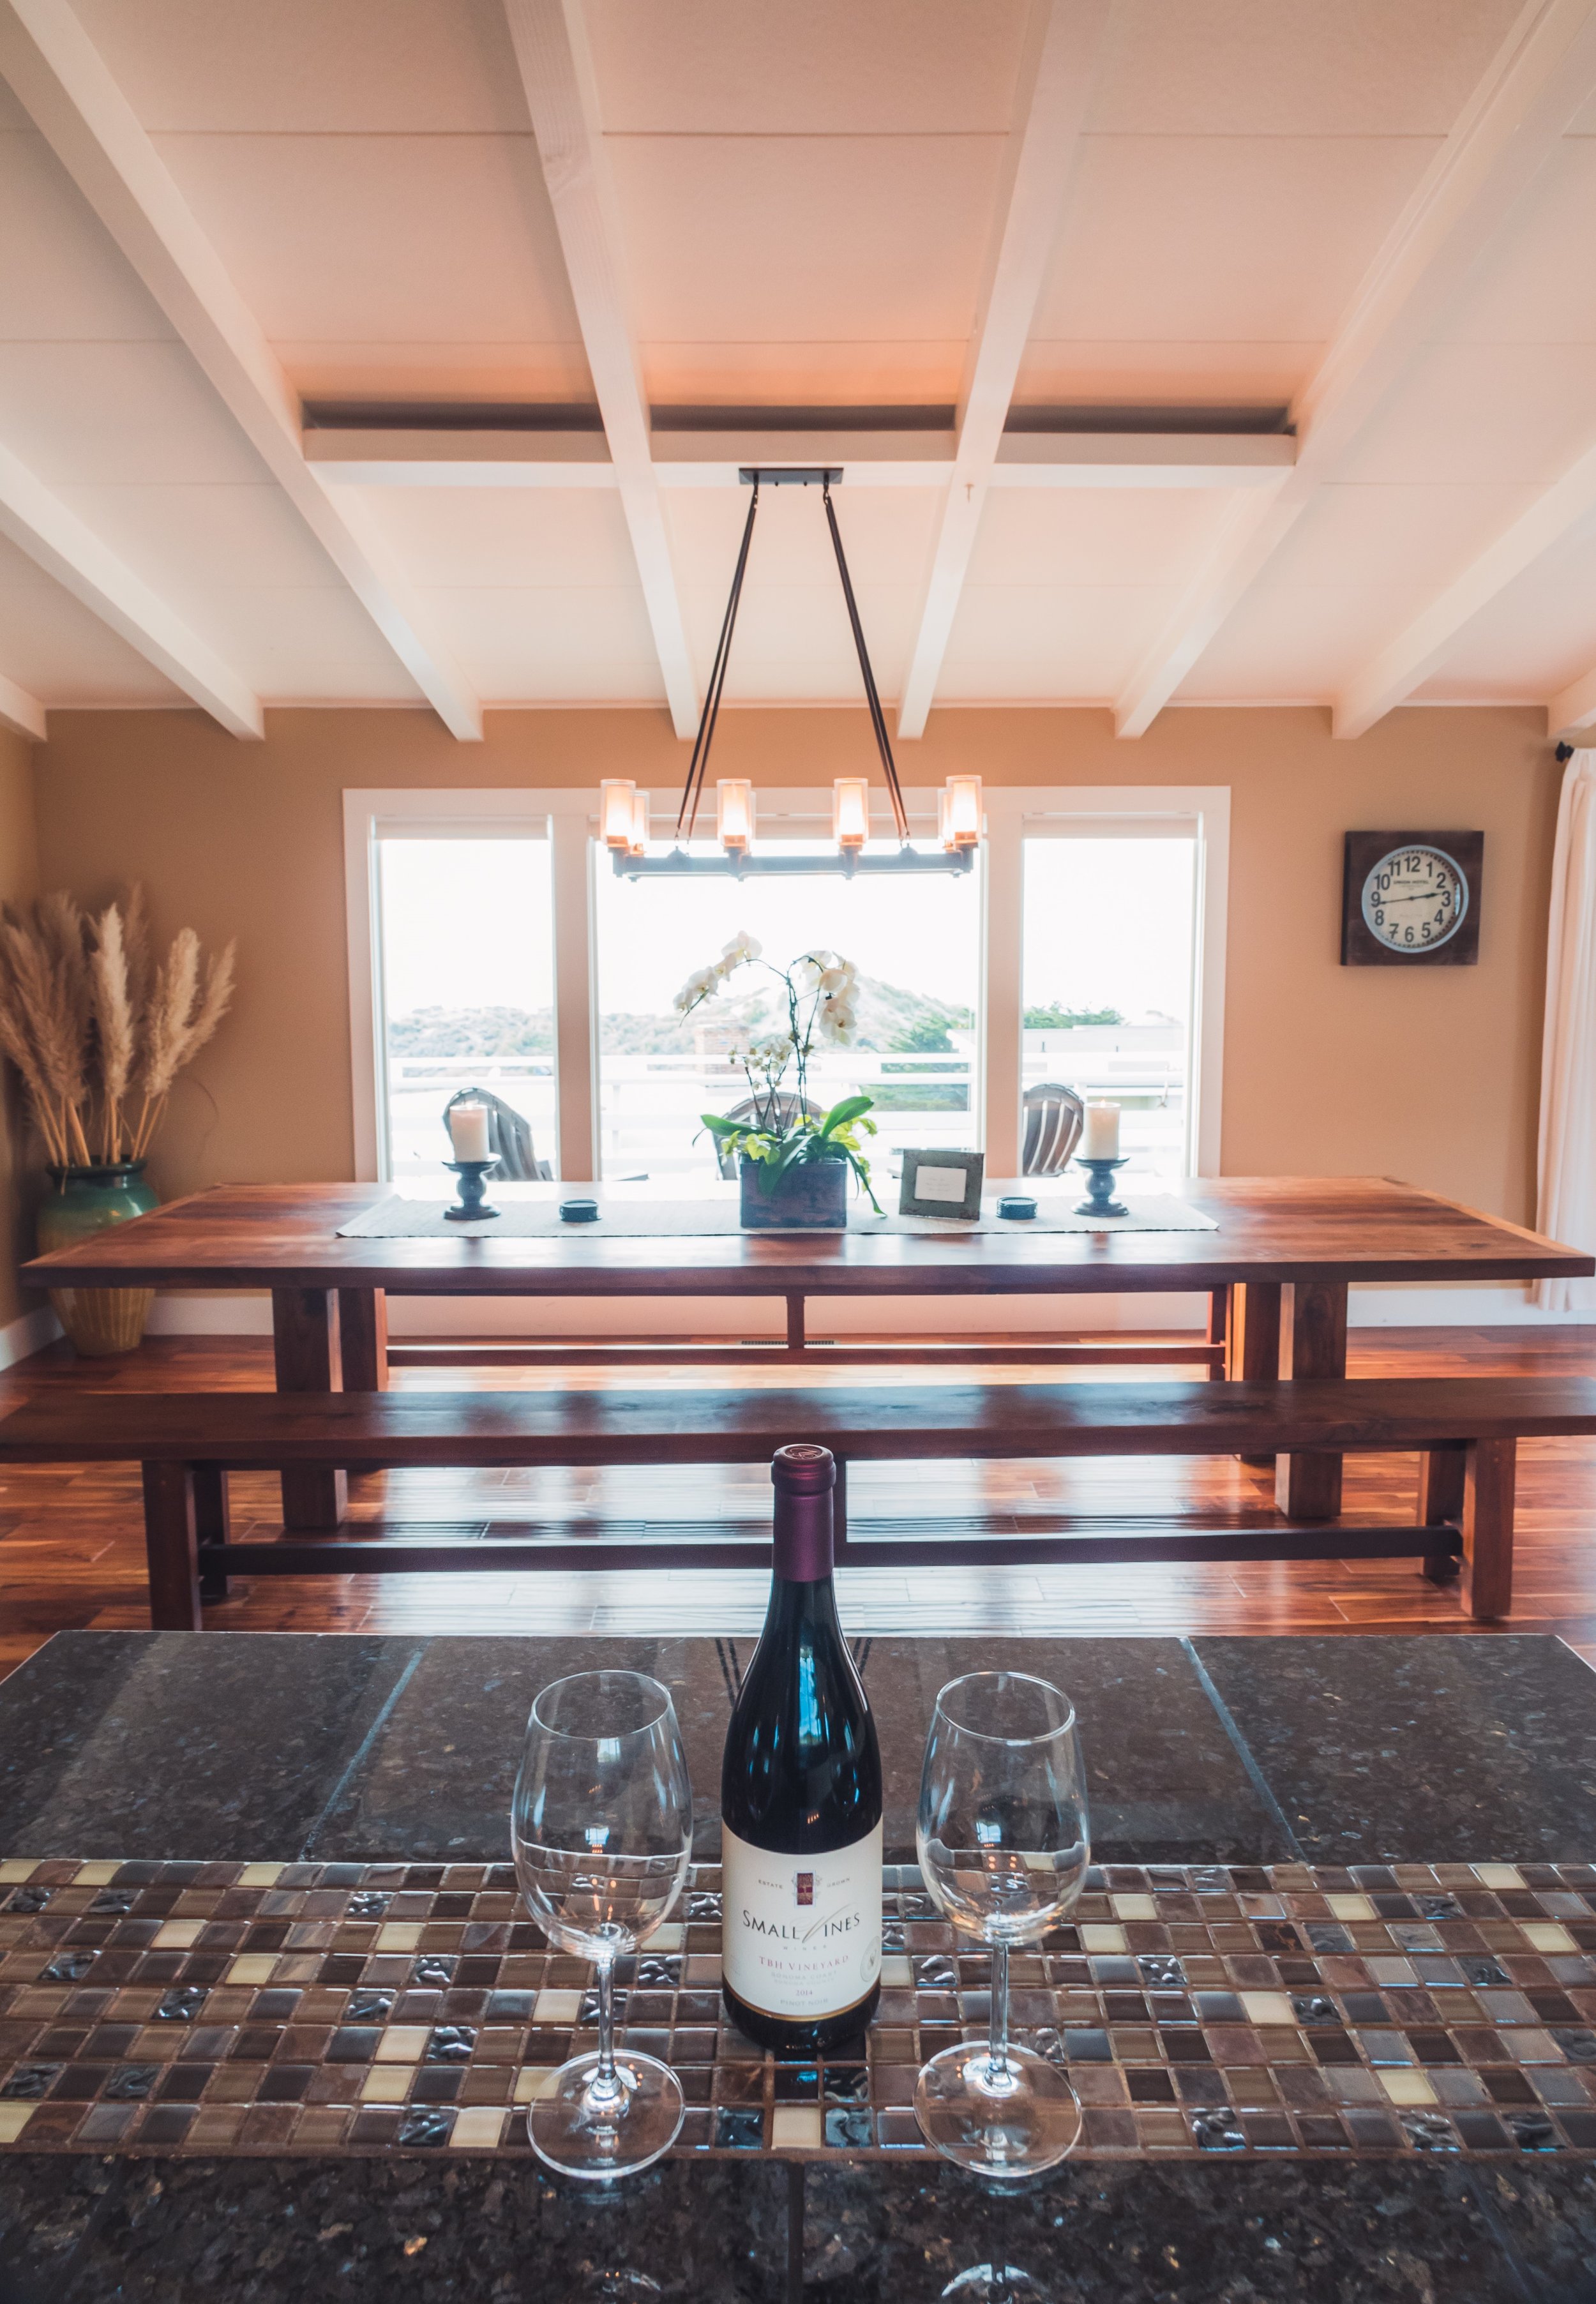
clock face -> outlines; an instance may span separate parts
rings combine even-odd
[[[1368,871],[1363,885],[1361,903],[1363,919],[1372,937],[1395,954],[1419,953],[1444,945],[1461,927],[1469,905],[1468,883],[1461,868],[1452,857],[1438,847],[1417,844],[1393,850],[1381,857]]]

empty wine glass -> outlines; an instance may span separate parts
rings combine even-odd
[[[926,1749],[917,1824],[917,1851],[926,1889],[956,1931],[989,1945],[992,1958],[989,2043],[964,2042],[941,2052],[921,2071],[914,2105],[927,2139],[947,2158],[990,2177],[1020,2178],[1057,2164],[1074,2146],[1082,2129],[1079,2105],[1066,2075],[1057,2064],[1008,2037],[1008,1961],[1011,1946],[1036,1944],[1074,1908],[1090,1860],[1087,1808],[1074,1709],[1065,1697],[1045,1681],[1018,1673],[987,1671],[955,1680],[939,1692]]]
[[[596,1964],[599,2038],[597,2051],[573,2058],[553,2073],[549,2091],[531,2105],[528,2122],[531,2141],[542,2160],[574,2177],[607,2178],[645,2168],[669,2148],[683,2124],[684,2097],[675,2074],[657,2059],[629,2049],[614,2051],[614,1979],[616,1959],[632,1952],[662,1923],[681,1893],[689,1864],[692,1815],[691,1785],[675,1711],[667,1690],[646,1674],[598,1670],[565,1678],[541,1691],[532,1706],[512,1805],[513,1847],[519,1885],[531,1913],[554,1944]]]

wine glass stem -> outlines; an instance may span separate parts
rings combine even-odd
[[[597,1984],[598,2008],[598,2064],[590,2084],[590,2095],[600,2100],[610,2100],[620,2092],[614,2056],[614,1984],[615,1961],[613,1953],[597,1962]]]
[[[988,2066],[989,2075],[995,2080],[1005,2075],[1007,2068],[1009,1978],[1009,1952],[1006,1942],[998,1941],[991,1945],[991,1970],[989,2033]]]

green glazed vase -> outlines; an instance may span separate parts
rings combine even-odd
[[[158,1207],[158,1198],[145,1180],[143,1160],[83,1166],[49,1167],[50,1188],[38,1211],[38,1235],[41,1254],[73,1246],[107,1226],[122,1223]],[[154,1297],[153,1289],[52,1289],[49,1300],[78,1355],[103,1357],[130,1352],[140,1343]]]

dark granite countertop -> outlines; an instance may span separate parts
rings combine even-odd
[[[81,2304],[106,2296],[181,2304],[224,2291],[247,2304],[384,2294],[430,2299],[750,2300],[933,2300],[967,2266],[999,2257],[1028,2272],[1058,2304],[1102,2300],[1545,2304],[1596,2297],[1596,2168],[1576,2155],[1467,2165],[1439,2159],[1069,2165],[1020,2194],[998,2194],[939,2167],[670,2162],[603,2198],[520,2167],[460,2159],[162,2161],[0,2156],[0,2304]],[[1589,1858],[1596,1834],[1596,1676],[1555,1639],[1511,1637],[1233,1640],[871,1639],[859,1647],[887,1762],[888,1853],[910,1858],[921,1742],[937,1687],[960,1671],[1012,1661],[1058,1681],[1077,1701],[1090,1772],[1097,1853],[1108,1860],[1170,1863]],[[522,1728],[535,1690],[580,1659],[651,1669],[674,1688],[701,1800],[697,1852],[713,1857],[720,1738],[751,1639],[530,1639],[64,1633],[0,1688],[0,1852],[34,1857],[499,1858]]]

